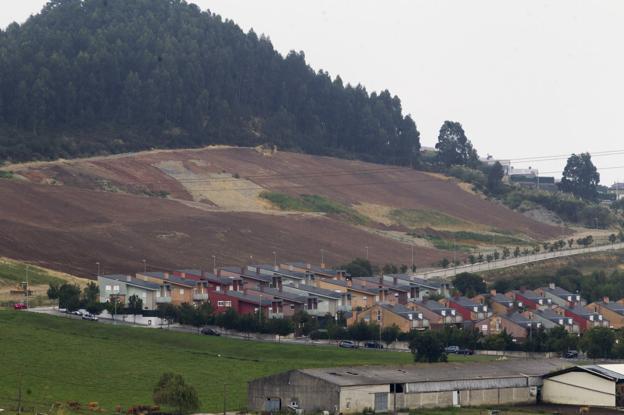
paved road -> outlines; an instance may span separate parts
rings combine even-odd
[[[624,243],[616,243],[607,245],[593,246],[586,248],[580,248],[566,249],[559,251],[540,253],[526,256],[522,256],[515,258],[502,259],[488,263],[469,264],[456,267],[451,267],[444,269],[439,269],[425,272],[417,275],[426,278],[441,278],[451,277],[462,272],[479,272],[506,268],[524,264],[533,263],[550,259],[565,257],[595,252],[599,252],[624,249]]]

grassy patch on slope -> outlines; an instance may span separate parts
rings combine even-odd
[[[348,350],[327,346],[312,346],[259,342],[175,332],[166,330],[137,328],[98,323],[17,311],[0,311],[0,369],[0,407],[6,408],[12,405],[21,378],[23,390],[31,390],[30,394],[24,397],[27,406],[47,410],[45,404],[75,400],[82,403],[97,402],[110,414],[118,404],[125,409],[132,404],[151,403],[153,387],[162,373],[168,371],[182,374],[187,382],[197,388],[202,404],[201,411],[220,411],[223,404],[223,384],[227,385],[229,410],[242,409],[246,404],[246,388],[248,380],[296,368],[325,367],[344,365],[383,364],[409,364],[412,360],[411,353],[368,350]],[[470,360],[480,360],[481,356],[469,356]],[[466,360],[466,357],[453,357],[453,360]]]
[[[31,266],[27,267],[26,264],[15,261],[0,258],[0,286],[14,285],[21,282],[26,281],[27,277],[31,285],[49,284],[51,282],[62,282],[62,279],[54,276],[42,268]]]
[[[395,209],[390,212],[389,217],[397,223],[409,228],[422,227],[458,226],[467,226],[468,223],[460,219],[435,211],[418,209]]]
[[[364,224],[368,222],[368,218],[358,212],[354,209],[320,195],[311,195],[305,194],[298,196],[293,196],[278,192],[263,192],[259,195],[280,209],[285,210],[307,212],[318,212],[343,217],[352,223],[359,224]]]

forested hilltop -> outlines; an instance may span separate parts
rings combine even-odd
[[[371,161],[402,164],[412,164],[419,152],[419,134],[411,117],[402,115],[400,100],[387,91],[369,94],[362,86],[344,85],[340,78],[332,79],[325,71],[316,73],[306,63],[303,53],[292,52],[285,57],[276,52],[269,39],[251,32],[246,34],[234,23],[180,0],[52,0],[40,12],[21,25],[13,24],[0,33],[0,161],[20,161],[124,152],[155,148],[195,147],[210,144],[252,145],[265,144],[312,153],[359,158]]]

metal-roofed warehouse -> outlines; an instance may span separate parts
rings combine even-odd
[[[545,376],[543,388],[543,402],[558,404],[615,407],[624,407],[624,364],[595,364],[593,365],[575,366],[552,373]]]
[[[561,360],[510,360],[505,361],[482,363],[455,363],[417,364],[405,366],[369,366],[294,370],[250,381],[248,389],[248,405],[251,410],[273,412],[288,407],[301,409],[306,412],[328,411],[332,413],[352,413],[361,412],[366,408],[371,408],[378,412],[383,412],[398,408],[430,408],[434,407],[525,404],[536,403],[539,388],[542,384],[542,376],[566,368],[571,365]]]

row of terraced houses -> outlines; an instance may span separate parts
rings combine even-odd
[[[145,310],[154,310],[161,304],[173,304],[210,302],[217,314],[233,308],[238,314],[259,313],[268,318],[288,317],[301,310],[318,317],[343,315],[350,325],[358,321],[375,322],[384,327],[395,324],[403,331],[434,329],[450,325],[477,329],[486,335],[499,333],[505,330],[520,342],[530,336],[533,331],[561,326],[571,333],[580,333],[596,326],[624,328],[624,299],[613,303],[607,298],[587,305],[578,293],[571,293],[552,284],[535,290],[515,290],[504,293],[491,292],[470,298],[453,295],[453,289],[448,282],[423,279],[415,275],[395,274],[364,278],[353,278],[344,270],[326,268],[298,262],[270,265],[250,265],[246,267],[222,267],[209,272],[196,269],[186,269],[161,272],[141,272],[134,275],[104,275],[98,277],[101,302],[116,301],[126,304],[130,296],[135,295],[142,299]]]

